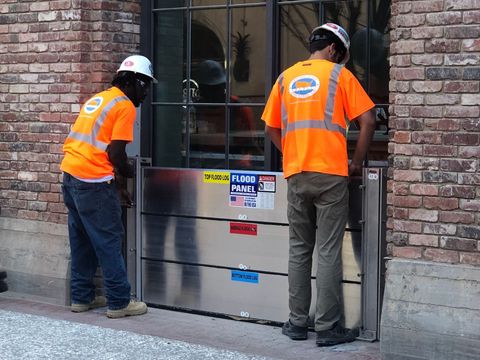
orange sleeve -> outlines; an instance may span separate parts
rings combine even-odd
[[[281,128],[281,97],[279,85],[277,80],[272,88],[272,89],[261,118],[269,127],[277,128]]]
[[[342,78],[341,81],[342,86],[344,102],[344,107],[346,111],[348,118],[352,121],[359,116],[369,110],[373,108],[375,105],[365,91],[360,83],[357,79],[348,69],[344,68],[341,74]]]
[[[134,124],[136,116],[136,110],[132,103],[120,103],[114,115],[115,117],[113,124],[111,140],[133,141],[133,134]]]

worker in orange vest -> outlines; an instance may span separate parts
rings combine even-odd
[[[262,117],[266,124],[265,130],[274,144],[283,153],[283,172],[288,184],[289,258],[288,272],[289,290],[289,320],[283,325],[282,333],[294,340],[306,340],[308,335],[308,318],[311,299],[311,280],[312,258],[315,243],[317,246],[317,265],[316,282],[317,294],[314,323],[317,346],[327,346],[354,341],[359,331],[344,328],[342,309],[342,245],[348,214],[348,175],[359,174],[375,128],[374,104],[353,74],[342,65],[348,61],[350,41],[347,32],[337,24],[327,23],[314,29],[309,37],[310,59],[297,63],[284,71],[278,78],[272,89]],[[347,125],[345,117],[360,124],[360,132],[354,155],[350,163],[347,156]]]
[[[151,62],[144,56],[134,55],[126,58],[120,66],[112,82],[112,87],[95,95],[84,104],[63,146],[64,156],[61,166],[63,173],[63,192],[64,202],[68,210],[68,224],[71,254],[71,311],[82,312],[107,305],[107,317],[112,318],[143,314],[148,311],[145,303],[130,299],[130,289],[121,247],[124,236],[120,201],[115,184],[115,174],[125,177],[133,177],[134,173],[133,165],[129,163],[125,150],[126,144],[132,141],[137,108],[146,97],[152,82],[157,82],[153,76]],[[98,265],[101,266],[106,297],[95,296],[95,286],[93,281]]]

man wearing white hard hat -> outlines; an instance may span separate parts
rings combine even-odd
[[[133,133],[136,109],[144,100],[152,82],[156,82],[152,72],[152,65],[146,57],[137,54],[126,58],[119,67],[110,88],[91,97],[83,106],[63,146],[64,157],[60,167],[63,172],[63,192],[64,202],[68,210],[68,224],[71,253],[71,311],[82,312],[95,308],[107,306],[107,317],[116,318],[143,314],[147,312],[147,304],[130,299],[130,287],[121,250],[124,232],[120,199],[116,189],[115,180],[119,177],[134,177],[134,168],[128,161],[125,149],[126,145],[133,140]],[[94,276],[99,265],[102,270],[106,298],[95,294]]]
[[[315,259],[317,263],[316,284],[317,293],[314,324],[317,346],[327,346],[354,341],[358,331],[344,328],[342,308],[342,246],[348,213],[348,179],[350,175],[361,173],[363,162],[375,128],[374,105],[354,75],[342,65],[348,61],[350,42],[347,32],[337,24],[327,23],[314,29],[309,36],[310,56],[306,61],[301,61],[287,69],[279,76],[271,92],[262,117],[266,124],[265,130],[274,144],[283,154],[283,172],[288,184],[287,190],[289,231],[289,320],[283,325],[282,332],[293,340],[305,340],[308,336],[309,312],[311,300],[311,278],[313,249],[317,246]],[[360,124],[360,131],[354,155],[349,163],[347,153],[347,118]]]

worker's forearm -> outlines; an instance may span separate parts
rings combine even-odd
[[[129,162],[127,157],[125,156],[123,160],[118,161],[115,163],[113,163],[114,166],[120,174],[121,175],[128,178],[133,178],[134,176],[134,165]]]
[[[363,120],[360,124],[360,131],[352,161],[354,164],[361,165],[365,158],[373,136],[375,129],[375,119],[373,113],[369,112],[362,120]]]
[[[281,133],[281,129],[269,127],[267,125],[265,131],[270,138],[273,143],[277,149],[281,152],[282,152]]]

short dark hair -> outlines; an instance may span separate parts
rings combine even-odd
[[[333,43],[335,44],[336,50],[340,53],[342,58],[344,57],[347,51],[345,46],[339,38],[332,32],[321,28],[315,31],[310,35],[309,40],[309,50],[312,55],[316,51],[322,50],[326,47]]]
[[[111,83],[112,85],[117,87],[122,88],[135,81],[135,75],[133,72],[129,71],[119,71],[115,76]]]

